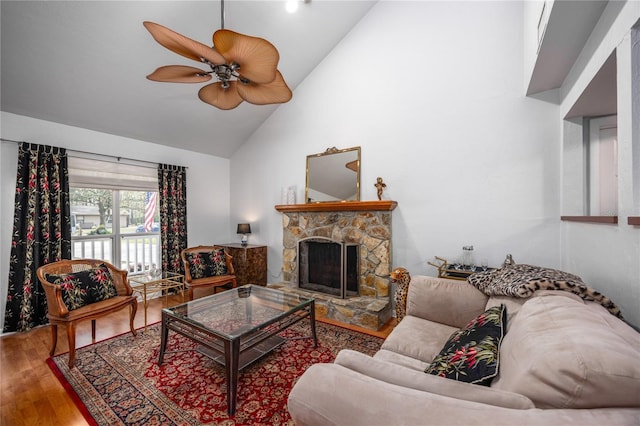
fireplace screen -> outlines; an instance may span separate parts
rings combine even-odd
[[[341,243],[327,238],[314,237],[298,241],[298,264],[299,288],[323,293],[344,298],[358,295],[358,245]]]

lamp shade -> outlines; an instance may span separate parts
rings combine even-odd
[[[251,228],[249,223],[242,223],[237,225],[237,234],[251,234]]]

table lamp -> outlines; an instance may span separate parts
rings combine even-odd
[[[237,234],[242,234],[241,243],[242,246],[247,246],[248,242],[248,239],[247,234],[251,234],[251,228],[249,223],[242,223],[237,225]]]

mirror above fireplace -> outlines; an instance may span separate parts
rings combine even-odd
[[[332,147],[321,153],[307,156],[305,199],[306,203],[334,202],[343,201],[360,201],[360,146],[346,149],[339,149]]]

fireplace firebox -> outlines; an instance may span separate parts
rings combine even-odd
[[[359,275],[359,244],[349,244],[322,237],[309,237],[298,241],[298,286],[302,289],[328,294],[342,299],[359,295],[359,285],[358,281]]]

